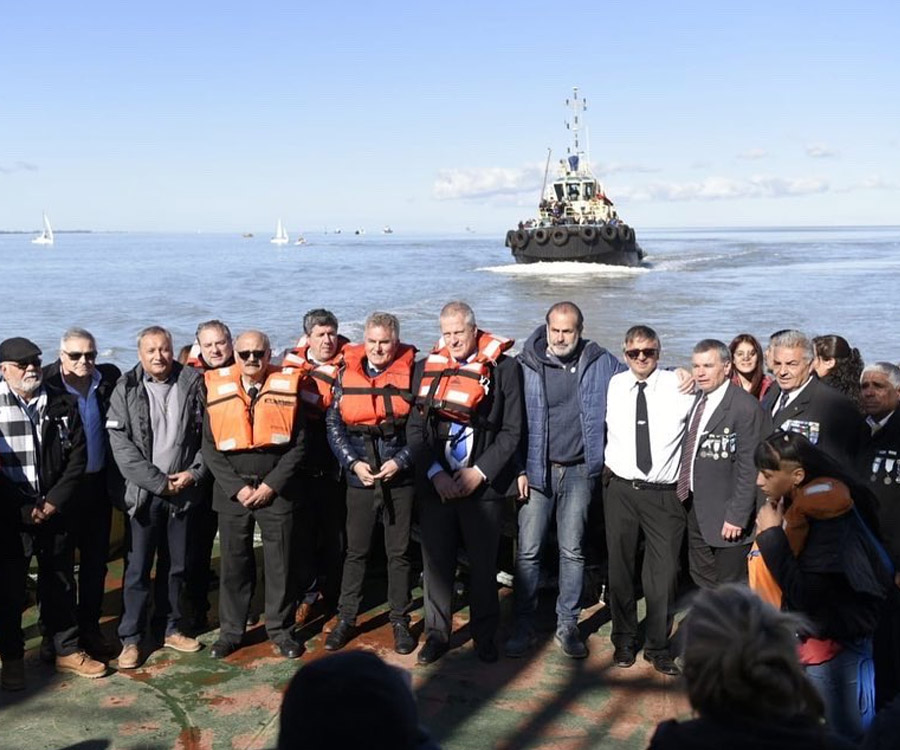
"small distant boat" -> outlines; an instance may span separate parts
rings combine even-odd
[[[293,244],[296,245],[304,245],[308,244],[307,241],[303,236],[304,235],[299,235],[298,237]]]
[[[355,230],[355,235],[364,235],[367,231],[363,228],[359,228]]]
[[[271,244],[282,245],[286,245],[289,241],[289,237],[280,218],[277,223],[276,234],[270,240]]]
[[[255,235],[251,232],[245,232],[247,233],[243,233],[242,236],[244,238],[253,238],[254,236]]]
[[[340,234],[342,233],[342,229],[340,228],[335,228],[333,231],[334,234]]]
[[[31,240],[32,244],[41,245],[54,245],[54,235],[48,216],[43,212],[43,230],[41,234]]]
[[[394,233],[393,229],[389,226],[385,225],[382,231],[383,231],[384,234],[392,234]]]

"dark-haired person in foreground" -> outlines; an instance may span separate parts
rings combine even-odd
[[[823,726],[824,707],[821,697],[805,675],[796,657],[797,642],[796,631],[802,623],[796,617],[780,612],[740,584],[726,584],[717,589],[705,590],[697,596],[679,631],[683,638],[683,673],[694,718],[682,722],[671,720],[660,723],[649,745],[649,750],[723,750],[758,750],[850,750],[855,744],[835,735]]]
[[[754,460],[759,471],[758,483],[768,499],[757,514],[757,541],[759,556],[751,555],[751,585],[772,603],[804,616],[808,623],[802,634],[799,655],[807,675],[823,696],[828,723],[835,732],[854,741],[860,740],[874,713],[874,682],[871,639],[881,614],[889,587],[893,585],[893,573],[889,558],[863,520],[854,500],[867,490],[845,475],[835,462],[799,434],[779,431],[760,443]]]

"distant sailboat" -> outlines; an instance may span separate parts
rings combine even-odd
[[[280,218],[277,223],[276,235],[269,241],[273,244],[280,245],[286,245],[289,241],[289,237]]]
[[[49,220],[45,212],[43,214],[43,230],[41,234],[31,240],[32,244],[43,245],[54,245],[54,234]]]

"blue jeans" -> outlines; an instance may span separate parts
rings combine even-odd
[[[843,642],[844,647],[833,659],[818,665],[808,665],[804,668],[807,676],[819,692],[825,703],[826,719],[831,731],[854,742],[860,742],[874,717],[874,670],[872,656],[872,639]]]
[[[515,575],[516,620],[530,624],[537,608],[541,550],[555,508],[559,549],[559,592],[556,608],[558,628],[574,626],[579,618],[585,560],[583,545],[594,480],[588,476],[586,465],[584,463],[571,466],[550,465],[550,496],[531,487],[529,500],[520,507],[518,514],[518,542]]]

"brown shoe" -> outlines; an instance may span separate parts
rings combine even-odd
[[[13,660],[3,660],[2,665],[2,673],[0,673],[0,689],[8,691],[20,691],[25,689],[25,680],[24,659],[15,659]]]
[[[312,610],[312,604],[303,600],[298,606],[295,613],[295,626],[302,627],[310,617]]]
[[[79,651],[68,655],[56,657],[55,665],[58,672],[69,672],[84,677],[93,679],[101,677],[105,675],[107,671],[106,665],[92,658],[85,651]]]
[[[180,652],[189,653],[193,653],[199,651],[202,647],[200,642],[196,639],[185,635],[177,631],[166,636],[164,642],[164,647],[173,649]]]
[[[125,644],[118,657],[117,662],[119,669],[134,669],[140,666],[142,659],[139,647],[135,644]]]

